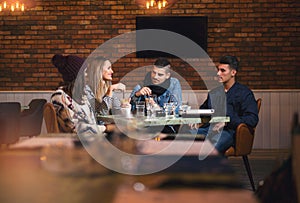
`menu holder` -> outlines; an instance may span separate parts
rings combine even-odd
[[[213,109],[192,109],[188,110],[186,112],[182,113],[182,117],[185,118],[198,118],[202,116],[212,116],[214,114],[215,110]]]

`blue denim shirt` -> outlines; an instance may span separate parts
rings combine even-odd
[[[163,104],[169,102],[177,102],[177,103],[179,107],[182,103],[182,91],[180,83],[178,79],[176,78],[171,77],[170,80],[170,85],[168,89],[162,95],[158,96],[157,100],[156,102],[160,105],[158,106],[163,107]],[[136,109],[135,108],[135,102],[138,101],[145,100],[145,96],[136,97],[135,94],[138,91],[142,88],[139,84],[135,86],[130,95],[131,100],[132,110]]]

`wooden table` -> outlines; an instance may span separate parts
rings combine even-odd
[[[72,146],[73,135],[65,138],[60,134],[52,139],[47,136],[43,136],[23,141],[14,145],[7,149],[2,149],[0,153],[0,202],[7,202],[11,203],[15,202],[48,203],[68,203],[99,202],[104,203],[108,202],[119,203],[127,202],[134,203],[170,202],[174,203],[181,202],[234,202],[253,203],[257,202],[252,191],[246,190],[232,183],[233,173],[229,176],[223,173],[210,173],[212,176],[207,172],[232,170],[223,158],[213,155],[207,161],[198,166],[199,172],[191,170],[187,167],[178,171],[178,167],[187,166],[188,163],[197,165],[195,157],[188,156],[176,165],[169,168],[165,171],[158,173],[140,176],[134,176],[119,174],[108,170],[93,160],[85,150],[81,147],[77,147]],[[60,168],[56,171],[48,167],[43,163],[47,157],[45,157],[45,148],[56,143],[58,146],[62,145],[69,146],[66,151],[70,156],[68,159],[62,160]],[[89,160],[82,169],[77,164],[82,161]],[[66,154],[57,157],[58,160],[65,158]],[[70,166],[73,166],[74,171],[67,171]],[[152,139],[150,145],[156,144]],[[150,151],[143,151],[143,153],[153,153]],[[185,177],[187,177],[194,177],[191,179]],[[192,180],[200,180],[197,182]]]

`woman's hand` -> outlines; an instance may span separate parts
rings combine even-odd
[[[106,94],[107,96],[112,97],[113,91],[118,90],[125,92],[124,91],[126,90],[126,86],[122,83],[118,83],[111,85],[108,89],[108,90]]]
[[[131,106],[130,102],[131,98],[125,98],[121,100],[121,107],[124,108],[131,108]]]
[[[126,85],[125,85],[122,83],[119,83],[111,85],[111,91],[117,90],[124,91],[126,90]]]

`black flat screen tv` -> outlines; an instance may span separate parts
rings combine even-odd
[[[136,16],[136,30],[150,29],[154,29],[163,30],[174,32],[184,36],[188,38],[198,45],[206,52],[207,50],[207,28],[208,20],[206,16]],[[137,50],[136,54],[137,58],[146,58],[169,57],[174,58],[177,57],[161,51],[145,50],[143,48],[143,43],[145,42],[145,38],[143,38],[137,31],[136,38],[136,50]],[[185,57],[190,58],[194,58],[199,56],[195,53],[188,51],[183,51]],[[148,43],[159,43],[159,46],[163,46],[164,41],[158,42],[155,41],[154,37],[150,36],[147,36]],[[143,49],[145,51],[139,51]]]

